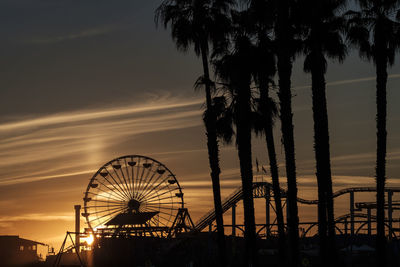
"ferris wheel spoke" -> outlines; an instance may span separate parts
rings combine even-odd
[[[96,218],[92,220],[87,221],[90,223],[96,220],[100,221],[100,219],[110,216],[119,212],[123,211],[125,209],[118,209],[109,213]]]
[[[108,200],[104,199],[92,199],[93,202],[111,203],[112,204],[124,205],[127,202],[125,201],[115,201],[107,199]]]
[[[98,190],[103,192],[109,195],[114,194],[120,199],[123,200],[127,199],[125,197],[125,196],[120,194],[119,191],[115,190],[115,191],[111,188],[110,188],[105,184],[101,181],[99,180],[96,181],[98,182],[106,188],[109,190],[107,191],[106,191],[102,189],[99,187],[97,188]],[[110,183],[107,179],[105,180],[109,183]],[[114,188],[116,187],[114,186],[113,186]],[[93,192],[92,194],[94,194]]]
[[[119,169],[122,176],[124,180],[128,190],[129,195],[132,197],[133,197],[131,193],[130,183],[129,179],[129,175],[127,172],[127,176],[125,172],[124,173],[124,168],[126,172],[126,167],[127,165],[125,157],[124,160],[125,165],[121,165],[121,168]]]
[[[131,178],[130,176],[128,167],[129,165],[126,160],[126,158],[124,158],[124,164],[125,162],[124,168],[120,168],[122,169],[120,170],[124,169],[127,177],[129,190],[130,194],[132,197],[133,199],[133,191]]]
[[[106,169],[108,173],[111,178],[116,184],[120,189],[121,192],[129,199],[130,199],[130,197],[128,193],[127,194],[126,189],[122,188],[122,185],[123,183],[118,176],[117,174],[118,182],[117,180],[108,169]],[[111,166],[112,170],[112,172],[116,173],[114,168],[115,167]]]
[[[135,195],[135,178],[134,165],[131,166],[130,164],[131,170],[131,174],[132,186],[133,190],[132,191],[133,195]],[[134,160],[135,159],[131,158],[131,161],[134,162]]]
[[[122,171],[122,166],[118,160],[119,167],[117,170],[113,165],[113,170],[119,181],[121,181],[121,186],[125,188],[126,191],[130,198],[132,198],[132,196],[131,196],[127,181],[126,180],[123,172]],[[120,171],[122,175],[122,180],[118,173],[118,170]]]
[[[142,196],[146,194],[147,194],[148,191],[151,190],[151,186],[158,180],[163,176],[163,174],[159,174],[157,178],[153,180],[154,175],[155,177],[156,172],[154,172],[151,178],[143,189],[139,196],[138,195],[138,199],[142,199]]]
[[[153,173],[150,178],[151,179],[146,179],[147,181],[146,183],[140,191],[140,193],[138,197],[136,198],[140,199],[141,195],[143,195],[146,191],[149,185],[155,176],[156,176],[157,172],[155,171],[153,171]],[[160,177],[163,174],[159,174]]]
[[[122,177],[125,183],[125,185],[127,192],[131,199],[134,197],[132,195],[131,192],[128,182],[125,177],[124,173],[123,172],[121,167],[120,170],[120,171],[122,175]]]
[[[141,184],[147,181],[147,180],[152,168],[152,163],[149,167],[145,167],[144,164],[148,164],[147,160],[146,162],[142,164],[142,171],[139,184],[137,190],[137,195],[134,197],[137,198],[141,194],[144,184]],[[146,176],[145,173],[145,171],[146,172]],[[147,173],[146,171],[147,170]]]
[[[126,205],[126,202],[118,201],[114,201],[99,199],[93,199],[92,201],[96,203],[99,202],[102,204],[100,205],[106,205],[104,204],[113,205]]]
[[[161,205],[172,205],[180,202],[156,202],[152,201],[150,202],[144,202],[147,206],[147,204],[156,205],[154,204]],[[156,201],[158,201],[157,199]]]
[[[112,171],[109,171],[106,167],[107,174],[111,179],[113,182],[114,187],[119,187],[115,189],[120,192],[123,196],[124,195],[125,200],[126,199],[130,199],[129,194],[127,194],[126,189],[121,186],[123,183],[119,177],[118,178],[118,182],[117,180],[112,174],[113,171],[115,174],[115,170],[111,162],[111,167]],[[104,177],[105,179],[107,178],[105,177]]]
[[[108,174],[114,182],[112,183],[105,177],[103,178],[106,180],[111,184],[112,184],[114,188],[123,195],[125,196],[125,198],[129,199],[129,195],[127,195],[125,191],[121,188],[120,184],[119,184],[108,170],[107,168],[103,168],[107,171]],[[114,184],[115,183],[118,186],[118,189]]]
[[[148,207],[153,208],[155,208],[167,210],[176,210],[176,211],[180,209],[178,208],[169,207],[165,207],[154,205],[155,206],[151,205],[148,205]]]
[[[122,204],[126,202],[121,200],[111,198],[101,197],[100,199],[100,195],[92,193],[93,197],[97,197],[95,198],[91,198],[91,200],[85,202],[99,202],[115,204]]]
[[[106,196],[96,193],[92,192],[88,192],[88,194],[93,195],[95,197],[101,198],[104,199],[112,199],[112,201],[119,202],[125,202],[125,199],[122,199],[121,196],[120,196],[116,194],[114,195],[113,191],[106,191],[100,188],[97,188],[99,192],[100,191],[108,195]]]
[[[103,177],[105,181],[113,187],[111,188],[109,187],[100,180],[97,181],[109,190],[110,191],[106,191],[102,190],[104,192],[110,194],[110,192],[114,194],[119,196],[122,200],[126,200],[126,196],[120,192],[120,190],[112,183],[105,177]]]
[[[141,182],[140,186],[138,190],[138,192],[139,196],[143,192],[145,185],[146,187],[148,183],[150,179],[149,180],[149,176],[152,172],[152,177],[154,176],[156,172],[153,169],[153,168],[156,163],[152,162],[153,163],[149,163],[147,160],[146,163],[143,163],[143,171],[142,174],[143,178]],[[151,164],[148,166],[144,166],[146,164]]]
[[[155,190],[156,188],[153,189],[151,194],[149,194],[146,196],[145,196],[147,200],[152,199],[162,194],[163,193],[158,193],[161,192],[165,192],[163,191],[171,185],[167,184],[165,185],[159,189],[157,190]],[[168,193],[168,190],[167,191]]]
[[[119,204],[121,205],[114,204],[112,205],[99,205],[101,206],[94,205],[90,206],[86,206],[87,209],[94,208],[102,208],[117,207],[121,207],[125,205]]]
[[[179,208],[169,207],[161,207],[156,205],[152,206],[154,205],[148,205],[146,206],[153,209],[166,210],[179,210]]]
[[[114,208],[110,209],[102,210],[91,212],[88,214],[91,215],[102,214],[104,215],[101,215],[101,217],[96,218],[99,219],[105,216],[109,216],[107,215],[124,210],[124,208],[118,207],[119,208]],[[105,213],[106,213],[108,214],[104,214]]]
[[[177,203],[164,204],[162,203],[147,203],[144,205],[148,206],[161,208],[166,209],[174,209],[179,210],[179,208],[174,208],[173,205]],[[164,205],[168,205],[169,206],[164,206]]]
[[[164,177],[166,178],[163,180],[155,186],[148,190],[148,192],[142,196],[142,200],[143,199],[147,197],[151,196],[155,194],[157,194],[157,192],[161,190],[161,189],[157,191],[155,190],[164,182],[165,182],[168,177]],[[169,185],[168,184],[163,187],[161,188],[166,188],[164,187]]]
[[[154,199],[150,201],[147,201],[147,203],[151,203],[162,200],[169,199],[172,197],[163,197],[165,198]]]
[[[147,199],[146,197],[146,201],[151,200],[155,198],[159,197],[172,192],[176,190],[178,190],[178,188],[172,188],[170,189],[166,190],[168,191],[164,191],[164,192],[159,194],[155,196],[149,196]]]
[[[153,185],[159,181],[163,177],[164,173],[160,173],[160,174],[156,179],[151,182],[153,183],[149,183],[147,187],[148,188],[150,188],[146,190],[152,190]],[[161,180],[161,183],[166,180],[166,179],[170,177],[170,175],[169,175],[165,177]],[[146,192],[142,192],[142,195],[146,195],[148,193]],[[159,169],[161,165],[159,165],[158,167]],[[163,168],[164,169],[166,169],[164,165]]]
[[[143,200],[143,196],[147,195],[149,192],[150,191],[152,190],[150,186],[149,188],[149,183],[147,183],[147,184],[143,190],[142,189],[140,193],[137,197],[137,199],[141,200],[142,198]]]
[[[135,166],[136,166],[136,173],[135,186],[136,188],[135,193],[134,195],[136,199],[138,192],[139,182],[141,178],[141,176],[139,176],[139,174],[141,167],[141,158],[138,158],[138,160]]]
[[[99,219],[109,216],[113,215],[112,214],[124,212],[126,209],[126,207],[117,207],[115,208],[111,208],[103,210],[96,210],[95,208],[95,212],[91,213],[91,215],[98,215],[101,216],[96,218]]]
[[[94,211],[90,212],[91,215],[96,214],[105,213],[110,211],[119,210],[123,210],[127,207],[123,206],[118,206],[114,207],[107,207],[104,209],[99,209],[96,207],[95,206]]]

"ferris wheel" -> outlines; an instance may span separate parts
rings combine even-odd
[[[174,174],[162,163],[149,157],[137,155],[130,155],[117,158],[103,165],[94,175],[90,180],[84,196],[84,213],[81,215],[84,216],[89,227],[92,231],[103,229],[142,227],[157,227],[166,228],[170,227],[178,211],[183,208],[184,204],[182,190]]]

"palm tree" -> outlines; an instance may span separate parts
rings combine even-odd
[[[304,27],[304,53],[306,56],[304,64],[304,71],[311,73],[312,81],[312,94],[314,129],[314,146],[316,162],[316,170],[318,189],[318,214],[321,257],[324,266],[333,264],[335,259],[335,229],[331,171],[328,118],[326,96],[325,74],[327,69],[327,63],[326,58],[337,59],[341,62],[344,60],[346,53],[346,46],[341,35],[345,28],[344,18],[335,14],[345,4],[345,0],[305,0],[302,6],[303,10],[302,23]]]
[[[377,137],[376,180],[377,188],[377,237],[376,241],[377,253],[377,266],[386,266],[387,264],[385,252],[386,246],[384,223],[385,218],[384,209],[385,198],[384,194],[386,175],[386,155],[387,133],[386,128],[387,106],[386,93],[387,75],[387,69],[394,64],[395,54],[400,48],[400,3],[396,0],[357,0],[362,10],[358,11],[350,11],[346,14],[349,16],[349,24],[348,37],[351,42],[359,48],[360,56],[372,60],[376,68],[376,97],[377,113],[376,117]]]
[[[289,213],[287,220],[289,239],[289,250],[290,256],[289,258],[290,266],[297,266],[299,262],[299,247],[298,224],[299,223],[297,201],[297,186],[294,137],[293,117],[291,100],[292,96],[291,89],[292,62],[298,48],[298,43],[295,38],[295,30],[293,16],[296,10],[295,5],[296,0],[275,0],[276,14],[275,34],[276,40],[277,67],[279,79],[279,89],[280,113],[282,137],[285,152],[285,156],[287,183],[287,202]]]
[[[257,266],[257,252],[255,224],[253,190],[252,154],[251,143],[252,123],[250,118],[253,116],[252,109],[252,96],[251,89],[252,75],[254,72],[253,66],[254,58],[254,49],[252,44],[244,29],[240,27],[239,31],[234,36],[234,47],[233,51],[221,56],[221,58],[215,61],[215,67],[216,73],[220,80],[225,84],[224,88],[231,99],[228,109],[233,122],[236,126],[236,145],[237,145],[243,194],[244,217],[245,223],[245,257],[247,266]]]
[[[256,133],[265,135],[269,160],[272,182],[272,186],[274,197],[275,207],[278,229],[279,255],[280,266],[284,266],[286,261],[285,256],[285,237],[284,222],[281,198],[281,193],[276,153],[275,149],[273,129],[274,123],[274,119],[278,114],[277,107],[273,99],[269,96],[270,82],[263,78],[266,76],[259,76],[257,82],[260,96],[257,100],[257,110],[259,115],[254,121],[255,126],[254,126]]]
[[[203,79],[206,96],[206,112],[207,114],[205,122],[209,162],[211,173],[217,228],[220,266],[225,266],[226,262],[226,252],[223,222],[223,216],[220,191],[220,182],[219,149],[216,130],[216,118],[213,112],[212,101],[212,83],[210,79],[209,62],[209,43],[212,42],[216,47],[224,44],[226,31],[229,25],[229,20],[226,16],[231,4],[231,0],[165,0],[156,11],[156,25],[160,21],[166,29],[170,25],[173,39],[175,42],[178,50],[187,51],[193,44],[196,55],[202,59],[203,71]]]
[[[250,22],[250,27],[256,36],[257,42],[255,52],[257,56],[253,63],[255,69],[254,78],[259,90],[259,99],[256,100],[256,111],[259,116],[254,121],[254,127],[257,134],[264,134],[266,141],[272,181],[276,215],[278,228],[279,257],[281,266],[285,264],[285,236],[284,223],[281,199],[281,194],[277,161],[274,140],[273,128],[274,124],[274,119],[278,114],[277,106],[274,101],[269,95],[270,87],[274,84],[272,80],[276,73],[276,65],[274,51],[274,44],[271,37],[274,23],[274,11],[271,0],[253,0],[247,13],[249,18],[246,21]]]

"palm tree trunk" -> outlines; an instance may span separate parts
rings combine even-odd
[[[240,170],[242,183],[244,215],[245,233],[244,232],[245,240],[245,244],[246,266],[258,266],[257,257],[257,250],[254,208],[253,193],[253,183],[252,160],[251,137],[251,123],[249,119],[251,115],[250,104],[250,88],[248,84],[243,86],[238,89],[238,108],[236,116],[237,116],[237,138],[236,136],[240,166]]]
[[[272,187],[274,196],[276,216],[278,227],[279,256],[280,266],[283,266],[285,263],[285,254],[286,250],[285,243],[285,235],[283,213],[282,208],[280,187],[278,169],[274,142],[273,129],[271,124],[267,125],[265,130],[267,147],[269,157],[270,165],[270,169],[272,181]]]
[[[211,87],[209,71],[207,48],[203,45],[201,52],[203,67],[205,81],[206,101],[207,110],[208,114],[207,119],[205,123],[206,128],[207,144],[212,183],[214,203],[214,207],[216,216],[217,231],[218,239],[219,260],[220,266],[226,266],[226,250],[224,230],[223,223],[223,213],[221,200],[220,185],[220,181],[219,177],[220,173],[219,160],[219,150],[216,129],[216,119],[215,115],[213,111],[211,93]]]
[[[386,175],[385,171],[386,159],[386,145],[387,135],[386,128],[387,106],[386,94],[387,72],[387,61],[385,56],[381,55],[377,57],[376,65],[377,83],[376,94],[377,114],[376,118],[377,124],[377,154],[376,165],[377,203],[377,238],[376,242],[377,250],[377,266],[387,266],[386,255],[386,247],[385,228],[384,224],[385,218],[385,212],[384,208],[385,202],[385,195],[384,197]]]
[[[275,205],[276,216],[278,227],[279,256],[280,267],[285,265],[285,254],[286,250],[285,243],[285,235],[283,213],[282,209],[281,196],[278,167],[277,163],[275,147],[274,140],[273,127],[272,114],[266,118],[265,127],[265,133],[268,155],[269,156],[270,168]],[[263,104],[267,104],[269,96],[268,93],[268,84],[260,77],[260,100]],[[263,113],[266,114],[271,113],[267,111],[270,107],[266,106]]]
[[[326,96],[326,87],[324,74],[325,70],[325,60],[321,52],[317,51],[312,55],[312,65],[311,69],[312,81],[312,96],[313,108],[314,130],[314,146],[316,162],[318,191],[318,209],[319,231],[322,266],[331,266],[336,257],[333,257],[335,249],[334,242],[334,228],[332,186],[331,173],[330,156],[329,137],[328,118]]]
[[[290,266],[298,266],[299,262],[299,247],[298,224],[299,223],[297,201],[297,185],[296,174],[295,151],[293,123],[293,116],[291,104],[291,85],[292,63],[291,59],[293,54],[290,47],[291,42],[290,35],[291,30],[289,24],[289,0],[277,0],[278,8],[278,16],[276,30],[278,52],[277,50],[279,85],[280,114],[281,124],[282,136],[285,153],[286,172],[287,180],[287,203],[289,211],[289,217],[287,221],[289,237],[289,258]]]

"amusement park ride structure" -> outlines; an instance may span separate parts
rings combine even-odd
[[[107,238],[141,237],[174,238],[183,232],[194,233],[204,231],[208,226],[208,231],[213,231],[212,225],[216,218],[214,208],[208,212],[194,224],[188,211],[184,206],[183,191],[174,174],[162,163],[152,158],[138,155],[130,155],[117,158],[103,165],[93,176],[90,180],[83,198],[84,203],[82,216],[86,219],[87,227],[84,233],[80,233],[80,205],[75,206],[76,216],[76,229],[74,233],[67,234],[60,252],[66,251],[64,246],[69,234],[75,250],[80,251],[80,238],[92,234],[96,239]],[[335,222],[338,233],[354,235],[366,230],[368,235],[372,235],[375,230],[376,218],[371,212],[377,208],[375,202],[355,202],[355,193],[376,192],[376,187],[355,187],[339,190],[332,195],[335,199],[341,196],[349,195],[349,213],[338,217]],[[273,198],[272,184],[268,182],[253,182],[253,198],[265,198],[265,224],[257,224],[257,232],[260,238],[268,238],[273,236],[277,231],[276,217],[271,219],[270,213],[274,214],[275,208]],[[385,206],[387,217],[385,221],[389,238],[396,238],[400,229],[393,226],[393,222],[400,222],[397,218],[393,219],[393,210],[400,210],[400,202],[393,200],[393,195],[400,192],[400,187],[386,187],[387,199]],[[244,232],[244,226],[236,223],[236,206],[243,198],[243,192],[241,186],[222,202],[223,213],[231,209],[232,217],[232,224],[224,226],[232,229],[231,235],[238,235],[237,230]],[[312,233],[312,229],[317,226],[317,222],[299,222],[303,231],[300,237],[306,237]],[[298,203],[305,205],[317,205],[319,201],[297,198]],[[286,207],[286,190],[281,189],[283,207]],[[76,236],[74,243],[71,234]]]
[[[350,200],[349,207],[349,213],[335,218],[336,230],[341,234],[357,234],[367,226],[367,231],[368,235],[372,235],[373,225],[376,221],[376,217],[372,214],[372,210],[376,209],[376,204],[373,202],[361,202],[355,203],[355,193],[376,192],[376,187],[355,187],[339,190],[334,193],[332,197],[337,198],[341,196],[348,195]],[[270,209],[275,212],[273,197],[272,183],[266,182],[255,182],[253,185],[253,198],[264,198],[266,202],[266,220],[265,224],[257,224],[258,231],[257,232],[260,237],[266,237],[270,236],[277,231],[276,216],[271,223]],[[385,191],[387,194],[387,202],[385,206],[388,216],[385,221],[389,238],[396,237],[396,232],[400,232],[400,228],[393,227],[393,222],[400,222],[400,219],[393,219],[393,210],[400,210],[400,202],[393,202],[393,193],[400,193],[400,187],[386,187]],[[236,204],[243,199],[243,195],[242,188],[240,187],[222,202],[223,211],[232,210],[232,224],[224,227],[232,227],[232,236],[236,236],[236,229],[244,231],[243,225],[236,224]],[[215,220],[215,211],[212,209],[201,218],[195,225],[196,231],[202,231]],[[319,223],[315,222],[300,222],[299,224],[305,227],[301,236],[306,237],[310,232]],[[317,205],[319,200],[308,200],[301,198],[297,198],[298,203],[306,205]],[[286,201],[287,191],[281,188],[281,195],[284,202],[282,206],[286,207]],[[356,211],[363,211],[364,209],[368,213],[356,213]],[[265,234],[261,233],[265,230]],[[355,220],[358,219],[365,219],[363,220]]]
[[[107,163],[98,170],[91,179],[87,187],[84,198],[84,212],[82,216],[86,218],[86,222],[91,231],[103,236],[145,236],[170,237],[184,230],[193,229],[193,224],[187,211],[184,207],[183,193],[180,185],[174,174],[161,162],[145,156],[133,155],[117,158]],[[187,225],[182,223],[188,222],[192,224]]]

